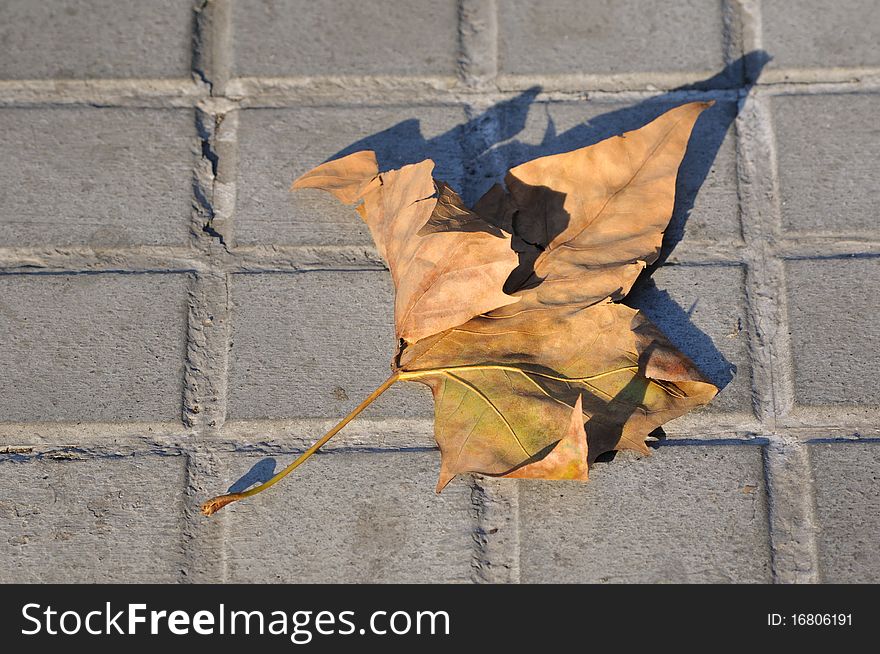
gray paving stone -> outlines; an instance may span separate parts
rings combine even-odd
[[[877,583],[880,579],[880,553],[877,548],[876,535],[880,529],[880,516],[875,508],[880,490],[880,447],[875,443],[836,443],[811,445],[810,454],[815,487],[816,516],[818,524],[817,540],[818,544],[821,580],[825,583]]]
[[[4,371],[0,378],[0,422],[87,421],[125,422],[147,420],[180,421],[186,329],[186,274],[87,274],[75,275],[0,275],[0,367]]]
[[[476,199],[504,175],[507,169],[538,157],[574,150],[643,126],[664,112],[679,104],[652,100],[633,105],[593,101],[540,103],[530,103],[530,94],[523,94],[520,98],[497,111],[504,141],[478,157],[473,192],[467,199]],[[741,240],[737,178],[735,135],[732,125],[737,110],[733,103],[721,102],[703,113],[696,125],[678,176],[675,208],[665,240],[671,244],[682,240],[697,241]]]
[[[786,262],[786,273],[788,292],[788,318],[794,360],[796,400],[801,405],[838,404],[876,406],[880,401],[880,396],[875,379],[880,362],[880,351],[876,348],[880,334],[876,320],[880,313],[880,300],[871,285],[880,277],[880,258],[861,258],[857,259],[801,260]]]
[[[132,77],[149,78],[190,77],[192,53],[192,3],[186,0],[152,0],[146,3],[135,0],[56,0],[50,2],[34,2],[30,0],[5,0],[0,6],[0,45],[4,53],[0,60],[0,79],[71,78],[119,78]]]
[[[624,303],[640,309],[663,330],[669,339],[695,362],[707,377],[721,389],[712,403],[696,412],[738,412],[747,413],[751,411],[751,368],[748,350],[748,320],[745,305],[743,270],[738,266],[701,266],[667,265],[660,268],[650,277],[642,277]]]
[[[528,582],[654,583],[659,582],[708,583],[769,582],[770,576],[768,524],[761,449],[753,446],[663,446],[647,458],[619,455],[613,462],[594,465],[589,483],[524,481],[519,485],[521,581]]]
[[[833,95],[786,96],[773,99],[773,109],[778,155],[778,168],[783,224],[785,230],[835,235],[879,233],[875,198],[880,191],[880,163],[876,154],[880,144],[880,128],[876,119],[880,112],[880,95],[839,94]]]
[[[793,2],[782,0],[762,0],[761,7],[764,45],[773,57],[770,67],[781,68],[814,67],[818,68],[872,66],[880,65],[880,50],[876,47],[880,39],[880,23],[877,12],[877,3],[873,0],[838,0],[834,2],[826,2],[822,0],[800,0]]]
[[[462,181],[461,125],[466,118],[462,107],[445,107],[335,107],[247,110],[242,112],[239,134],[239,165],[237,197],[236,239],[239,244],[362,244],[371,242],[368,231],[354,210],[342,205],[328,194],[315,190],[288,191],[295,178],[324,161],[360,150],[375,150],[382,171],[430,158],[436,162],[435,176],[459,188]]]
[[[227,508],[227,563],[230,582],[467,582],[471,574],[472,546],[471,490],[465,480],[456,480],[439,495],[434,492],[439,464],[438,452],[335,453],[319,454],[268,493]],[[238,456],[230,467],[226,483],[233,483],[260,462],[256,457]],[[278,457],[277,468],[286,463]]]
[[[0,455],[0,573],[1,583],[106,583],[110,582],[157,583],[179,581],[184,566],[181,535],[185,474],[183,457],[153,456],[132,456],[78,460],[40,459]]]
[[[724,66],[721,3],[696,0],[677,0],[660,4],[644,0],[626,0],[611,2],[600,0],[557,0],[550,2],[535,0],[509,0],[499,4],[499,69],[504,73],[525,74],[662,72],[719,69]]]
[[[337,0],[317,3],[309,0],[237,0],[233,4],[235,73],[240,76],[353,75],[396,75],[455,74],[457,57],[457,3],[453,0],[443,0],[427,3],[416,0],[399,0],[391,4],[375,0]]]
[[[232,287],[232,347],[230,356],[228,415],[230,419],[305,417],[342,418],[390,375],[390,362],[396,347],[393,325],[393,292],[389,273],[381,271],[323,272],[234,275]],[[433,416],[433,405],[428,387],[412,382],[400,382],[392,387],[365,412],[364,416]]]
[[[98,108],[28,108],[0,108],[0,149],[5,154],[0,161],[0,244],[5,246],[88,245],[98,249],[143,244],[186,244],[189,235],[194,157],[197,143],[193,113],[189,110]]]

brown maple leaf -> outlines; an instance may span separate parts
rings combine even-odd
[[[627,449],[649,454],[644,438],[659,425],[711,400],[718,390],[640,312],[614,302],[626,295],[642,270],[658,258],[663,233],[672,215],[677,172],[699,113],[712,104],[694,102],[672,109],[644,127],[577,150],[530,161],[508,171],[505,188],[497,184],[470,211],[447,185],[431,179],[431,160],[380,174],[373,152],[359,152],[319,166],[296,181],[293,188],[320,188],[357,207],[389,267],[396,287],[395,322],[400,345],[393,359],[391,377],[347,417],[292,464],[268,482],[243,493],[221,496],[203,505],[208,515],[230,502],[259,492],[292,471],[398,379],[428,384],[435,398],[435,435],[442,457],[438,492],[457,474],[471,472],[510,477],[587,480],[589,463],[605,451]]]
[[[466,208],[459,197],[446,185],[431,178],[434,162],[428,160],[393,171],[379,174],[374,152],[362,151],[321,165],[297,179],[291,189],[318,188],[328,191],[347,204],[359,203],[357,210],[368,226],[381,256],[388,262],[395,288],[395,325],[398,338],[412,342],[460,324],[477,315],[518,300],[502,291],[505,280],[517,264],[517,254],[511,250],[511,236],[494,227]]]

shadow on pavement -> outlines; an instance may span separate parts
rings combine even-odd
[[[226,493],[232,493],[243,492],[252,486],[261,484],[269,480],[275,473],[275,468],[277,463],[276,459],[270,457],[261,460],[254,464],[250,470],[241,477],[227,489]]]

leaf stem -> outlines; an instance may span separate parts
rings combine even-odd
[[[208,517],[228,504],[257,494],[269,488],[289,474],[314,454],[336,434],[399,379],[400,374],[396,371],[378,387],[351,412],[289,465],[264,483],[242,492],[219,495],[207,501],[201,505],[201,512]]]

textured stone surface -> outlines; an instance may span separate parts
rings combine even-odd
[[[875,535],[880,529],[880,517],[876,510],[880,471],[880,448],[877,443],[836,443],[814,445],[809,448],[815,487],[815,496],[820,569],[822,581],[840,583],[877,583],[880,578],[880,553],[877,549]]]
[[[73,453],[71,459],[35,458],[0,454],[0,557],[4,562],[0,569],[0,583],[107,583],[111,582],[164,583],[179,581],[185,564],[182,547],[184,460],[182,456],[127,456],[108,458],[91,458]]]
[[[877,298],[878,97],[879,25],[874,1],[690,0],[499,0],[491,1],[123,0],[0,1],[0,517],[0,581],[695,581],[877,581],[875,491],[877,471]],[[420,384],[396,384],[317,456],[272,491],[206,520],[191,500],[261,480],[383,382],[394,350],[391,277],[376,267],[370,235],[355,212],[317,190],[289,193],[290,181],[321,162],[359,150],[374,149],[384,170],[432,157],[436,174],[473,202],[512,165],[589,144],[639,126],[690,99],[717,102],[699,120],[679,175],[675,209],[658,269],[637,284],[627,303],[639,307],[723,390],[710,406],[669,426],[670,437],[646,460],[625,453],[594,466],[588,485],[465,477],[434,495],[440,456],[432,447],[431,394]],[[193,202],[207,220],[215,210],[214,232],[193,227]],[[802,439],[860,434],[860,443]]]
[[[796,399],[798,403],[807,405],[838,404],[864,405],[876,407],[880,399],[875,378],[880,361],[877,343],[880,336],[876,319],[880,312],[880,298],[865,286],[880,276],[880,258],[801,260],[787,262],[788,312],[794,362]]]
[[[593,466],[590,483],[525,481],[519,486],[521,574],[523,582],[604,583],[708,582],[721,583],[768,582],[770,573],[766,500],[760,448],[747,446],[660,447],[648,458],[619,455],[613,462]]]
[[[300,244],[346,244],[371,242],[368,231],[353,208],[345,207],[328,194],[315,190],[288,191],[293,180],[320,163],[358,150],[375,150],[382,171],[430,158],[436,162],[434,176],[458,187],[461,183],[461,125],[466,118],[462,107],[444,107],[336,107],[250,110],[242,112],[239,140],[239,168],[236,229],[236,241],[241,244],[295,243]]]
[[[813,67],[818,68],[872,66],[880,65],[880,50],[876,46],[880,39],[880,22],[877,15],[877,6],[875,0],[838,0],[831,3],[820,0],[799,0],[793,3],[786,0],[762,0],[761,5],[764,45],[774,58],[770,65],[779,68]]]
[[[644,0],[619,0],[611,3],[600,0],[561,0],[553,2],[534,0],[512,0],[499,3],[499,68],[504,73],[532,74],[561,73],[626,73],[636,71],[699,71],[723,66],[721,3],[696,0],[677,0],[660,4]]]
[[[233,311],[228,414],[231,419],[302,417],[342,418],[390,375],[390,362],[396,347],[392,319],[393,299],[390,275],[385,271],[362,272],[315,272],[234,276],[232,288]],[[432,415],[431,393],[423,384],[399,382],[381,397],[364,415]]]
[[[457,3],[453,0],[439,0],[427,3],[416,0],[399,0],[391,4],[377,0],[339,0],[318,3],[307,0],[236,0],[233,11],[235,50],[235,72],[241,76],[347,75],[351,74],[392,75],[454,74],[456,67],[457,35]]]
[[[147,78],[190,77],[193,3],[183,0],[152,0],[146,3],[135,0],[54,0],[50,2],[34,2],[30,0],[5,0],[0,6],[0,45],[4,54],[0,59],[0,79],[64,78],[115,78],[136,77]]]
[[[711,412],[728,411],[751,412],[751,368],[748,351],[747,316],[745,306],[742,268],[736,266],[663,266],[651,276],[640,278],[625,303],[641,310],[660,327],[670,340],[692,359],[709,379],[722,389],[710,405],[696,411]]]
[[[470,580],[473,545],[470,488],[465,480],[456,480],[439,495],[433,493],[440,461],[437,452],[336,453],[319,455],[299,470],[275,492],[227,509],[229,543],[226,556],[230,582],[464,582]],[[227,481],[232,483],[261,460],[243,456],[233,459]]]
[[[876,118],[880,113],[880,96],[873,94],[842,94],[813,96],[789,96],[773,99],[773,113],[779,153],[778,165],[783,225],[787,231],[829,234],[878,234],[877,210],[875,199],[880,189],[880,163],[876,154],[880,146],[880,127]]]
[[[167,274],[80,274],[76,275],[0,275],[0,364],[4,374],[0,375],[0,422],[85,421],[124,422],[146,420],[180,421],[186,328],[186,275]]]
[[[0,149],[5,154],[0,161],[0,245],[34,246],[82,244],[98,248],[121,247],[140,244],[185,244],[189,234],[194,156],[196,141],[194,117],[190,109],[52,108],[0,108]]]

